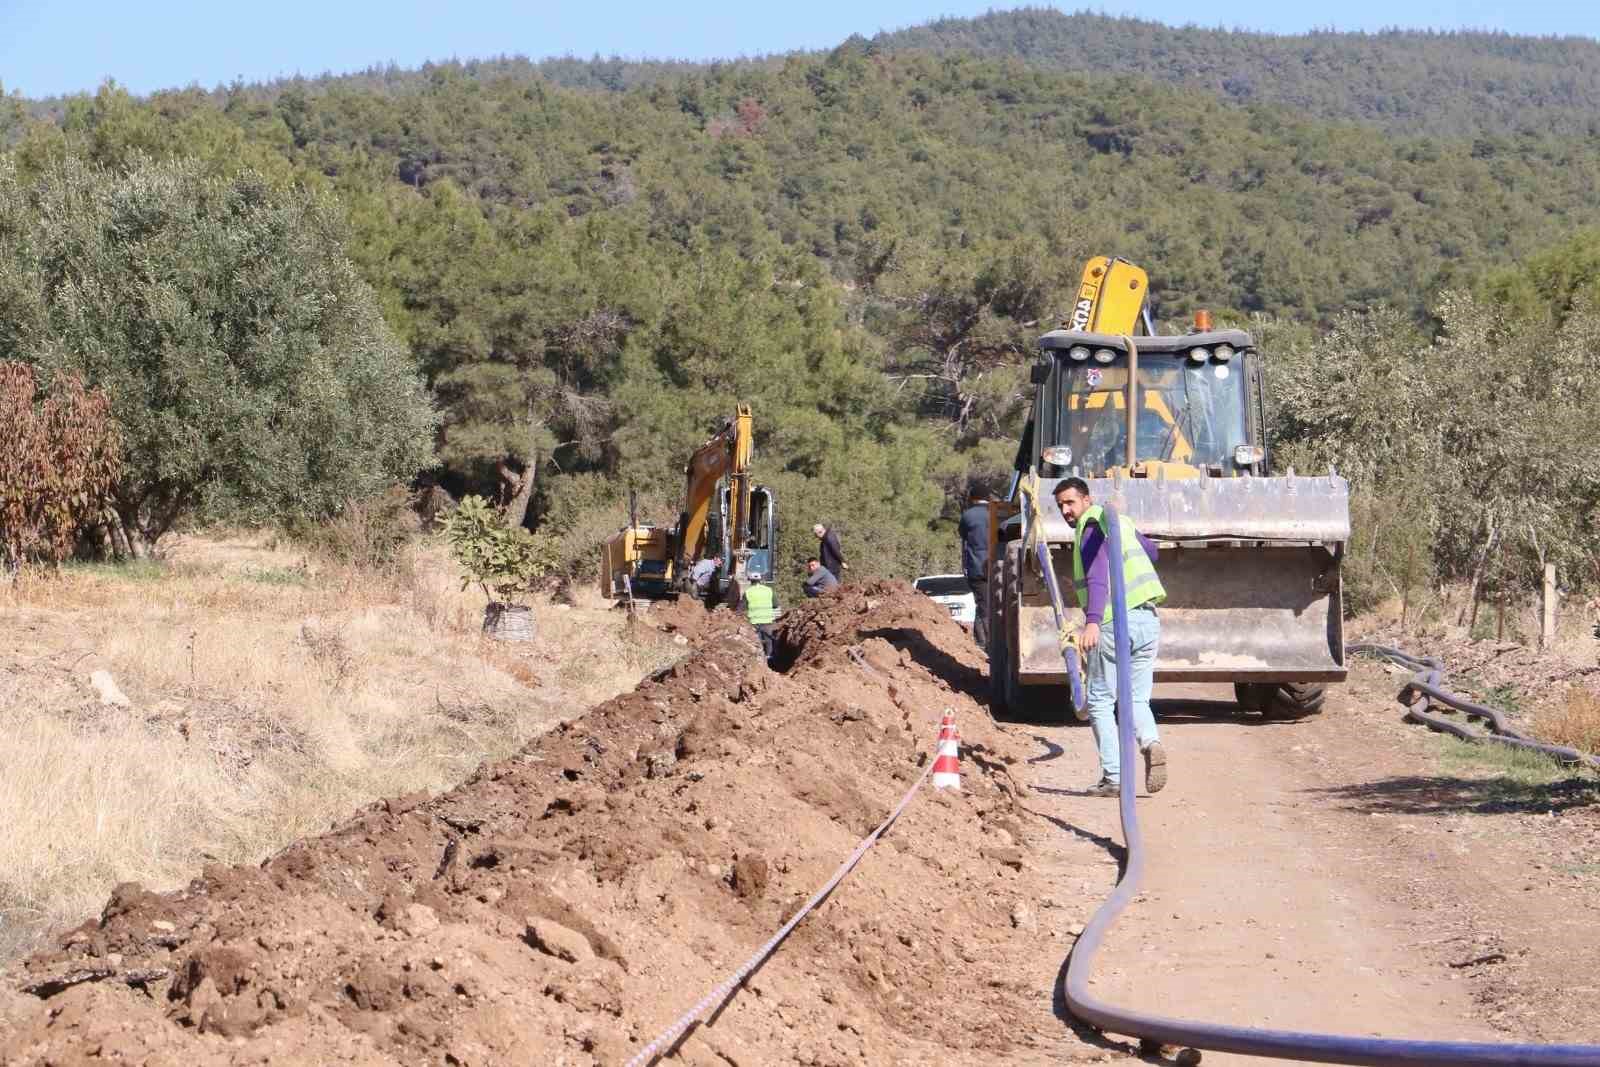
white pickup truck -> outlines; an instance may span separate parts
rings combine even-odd
[[[976,607],[975,598],[965,577],[960,574],[944,574],[918,577],[914,582],[914,588],[948,609],[952,618],[966,626],[974,625],[976,617]]]

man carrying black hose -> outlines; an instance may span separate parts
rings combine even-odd
[[[1161,634],[1157,607],[1166,597],[1154,567],[1159,548],[1136,529],[1129,518],[1119,515],[1120,553],[1106,552],[1104,508],[1093,503],[1086,481],[1072,476],[1058,483],[1054,496],[1063,516],[1075,525],[1074,583],[1086,620],[1079,642],[1086,661],[1088,714],[1099,751],[1101,779],[1089,792],[1094,796],[1115,796],[1119,794],[1120,752],[1115,714],[1118,665],[1114,639],[1109,631],[1113,618],[1109,564],[1120,558],[1124,568],[1133,724],[1135,736],[1144,758],[1147,790],[1155,794],[1167,784],[1166,756],[1150,706],[1154,666]]]

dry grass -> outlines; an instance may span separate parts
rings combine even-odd
[[[1347,625],[1348,637],[1404,646],[1410,652],[1435,656],[1446,665],[1445,686],[1507,713],[1515,727],[1538,740],[1600,755],[1600,675],[1595,674],[1596,650],[1595,626],[1600,618],[1600,597],[1572,595],[1561,599],[1555,638],[1546,648],[1539,643],[1541,612],[1537,593],[1480,603],[1476,626],[1469,626],[1470,600],[1468,587],[1457,585],[1427,591],[1415,598],[1402,625],[1398,600],[1386,601]],[[1477,752],[1473,759],[1514,769],[1511,749],[1487,746],[1463,746]]]
[[[1534,717],[1534,730],[1538,736],[1553,743],[1573,747],[1588,753],[1600,753],[1600,696],[1581,686],[1573,686],[1567,691],[1564,702],[1542,709]]]
[[[184,883],[206,861],[251,862],[379,797],[453,785],[482,760],[509,754],[547,727],[629,687],[681,650],[647,627],[634,633],[597,598],[573,608],[535,604],[538,640],[530,646],[501,645],[480,637],[482,597],[464,591],[438,547],[417,545],[383,573],[318,562],[266,538],[235,535],[177,539],[161,564],[73,567],[57,577],[25,574],[0,590],[0,733],[0,961],[27,948],[50,928],[95,914],[113,884],[132,879],[160,889]],[[128,707],[103,707],[87,679],[96,670],[108,670],[131,701]]]

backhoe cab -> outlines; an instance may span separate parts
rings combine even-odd
[[[1135,371],[1125,338],[1058,329],[1039,338],[1041,361],[1034,367],[1034,380],[1040,387],[1033,420],[1041,447],[1037,459],[1041,476],[1062,477],[1075,471],[1089,477],[1132,476],[1190,478],[1261,474],[1265,457],[1259,360],[1249,333],[1236,329],[1170,337],[1132,337],[1139,363]],[[1130,376],[1139,418],[1128,419]],[[1130,427],[1134,449],[1129,451]]]
[[[1245,330],[1211,330],[1207,315],[1190,334],[1158,336],[1133,334],[1149,325],[1143,270],[1102,256],[1086,267],[1084,291],[1096,290],[1087,310],[1081,299],[1066,327],[1039,337],[1033,408],[1017,452],[1017,475],[1009,499],[991,503],[990,654],[994,703],[1019,715],[1062,715],[1068,704],[1056,622],[1037,562],[1022,550],[1029,509],[1019,509],[1018,484],[1037,484],[1041,500],[1038,537],[1047,542],[1073,627],[1083,622],[1072,591],[1072,529],[1055,508],[1051,494],[1061,479],[1075,475],[1086,479],[1096,500],[1116,507],[1162,547],[1157,570],[1166,590],[1156,681],[1234,682],[1241,705],[1273,717],[1297,717],[1321,710],[1324,683],[1345,679],[1339,566],[1349,534],[1347,485],[1337,477],[1273,476],[1265,432],[1263,359]],[[1108,292],[1119,297],[1118,307],[1105,305]],[[1098,328],[1073,329],[1079,321]]]

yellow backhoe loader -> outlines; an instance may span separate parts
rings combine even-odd
[[[627,596],[657,598],[696,592],[691,576],[696,562],[717,558],[722,561],[705,593],[710,600],[736,600],[747,577],[757,573],[771,579],[777,535],[775,496],[769,487],[751,484],[750,471],[753,454],[753,417],[750,407],[741,404],[732,418],[726,419],[713,436],[692,454],[687,465],[684,507],[675,525],[669,528],[639,523],[630,503],[630,522],[601,546],[600,589],[607,598]]]
[[[1162,547],[1157,569],[1168,596],[1161,608],[1162,638],[1154,671],[1156,682],[1234,682],[1238,703],[1267,717],[1293,718],[1320,712],[1327,683],[1345,679],[1340,569],[1349,530],[1347,483],[1335,474],[1317,477],[1273,474],[1265,430],[1263,358],[1247,331],[1213,329],[1205,312],[1186,335],[1151,335],[1146,272],[1120,258],[1096,257],[1086,267],[1078,300],[1064,326],[1041,336],[1031,378],[1036,394],[1016,457],[1016,475],[1005,499],[990,502],[989,659],[994,704],[1020,717],[1059,717],[1069,707],[1060,635],[1042,565],[1024,546],[1044,542],[1066,604],[1068,629],[1083,623],[1073,592],[1072,549],[1075,532],[1054,507],[1052,490],[1065,476],[1083,477],[1097,502],[1112,504]],[[1039,507],[1021,498],[1037,493]]]

